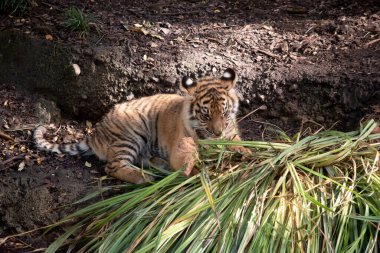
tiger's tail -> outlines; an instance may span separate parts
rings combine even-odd
[[[33,135],[34,141],[38,149],[54,153],[61,154],[75,155],[80,154],[88,153],[92,149],[88,146],[87,142],[87,138],[84,139],[77,143],[67,144],[60,144],[52,143],[48,141],[44,138],[44,134],[45,134],[47,130],[44,126],[40,125],[34,130],[34,134]]]

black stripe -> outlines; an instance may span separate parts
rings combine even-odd
[[[58,150],[62,153],[66,153],[65,148],[65,144],[59,144],[58,146]]]
[[[111,142],[115,141],[115,137],[111,135],[113,134],[111,133],[106,129],[108,128],[103,128],[103,131],[99,131],[99,129],[96,133],[96,137],[99,139],[100,136],[100,139],[104,139],[107,143],[111,143]]]
[[[205,105],[206,105],[210,103],[211,101],[211,99],[206,100],[202,101],[204,106]]]
[[[149,132],[149,127],[146,121],[144,116],[140,113],[138,113],[141,120],[142,121],[145,128],[145,131],[148,132]]]
[[[189,109],[189,113],[188,111],[189,115],[191,115],[193,114],[194,104],[195,103],[191,103]]]
[[[113,122],[112,122],[115,127],[121,132],[123,132],[125,130],[125,126],[118,118],[114,118]]]
[[[75,144],[77,145],[76,146],[77,152],[81,153],[80,154],[85,152],[88,150],[86,149],[82,149],[80,146],[80,142]]]
[[[113,160],[111,161],[117,161],[130,160],[130,162],[134,162],[136,160],[137,156],[137,155],[132,154],[130,151],[126,150],[122,150],[117,152],[113,155],[115,155]],[[133,160],[128,159],[125,157],[122,156],[128,156]]]
[[[160,118],[160,114],[158,112],[156,115],[154,129],[154,136],[152,136],[152,148],[154,152],[158,152],[159,154],[159,149],[157,141],[158,141],[158,123]]]
[[[69,144],[70,150],[70,151],[77,152],[76,144]]]
[[[136,155],[140,154],[139,153],[139,148],[132,144],[133,143],[128,143],[124,142],[123,143],[117,144],[112,145],[111,147],[127,148],[135,152]],[[123,149],[124,151],[128,151],[129,150]]]
[[[212,89],[211,89],[207,91],[199,97],[198,96],[198,100],[202,100],[203,98],[208,96],[212,96],[212,93],[217,92],[213,87]]]
[[[112,131],[112,130],[108,128],[104,128],[103,131],[106,130],[110,133],[111,137],[112,135],[117,137],[118,139],[123,140],[125,139],[125,136],[120,134],[120,133]]]
[[[135,134],[136,134],[143,140],[144,144],[148,143],[148,141],[145,135],[141,133],[140,133],[133,129]]]
[[[200,93],[207,89],[218,89],[220,88],[222,84],[220,83],[218,83],[214,81],[209,81],[211,82],[202,83],[199,87],[197,91],[197,93]],[[211,87],[212,86],[214,87]]]

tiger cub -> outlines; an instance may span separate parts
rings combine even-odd
[[[229,68],[225,70],[220,78],[205,77],[196,81],[184,76],[179,87],[184,96],[173,94],[160,94],[118,104],[96,124],[94,131],[80,142],[72,144],[53,144],[44,139],[45,127],[39,125],[34,132],[34,140],[39,149],[61,154],[75,155],[80,154],[95,154],[99,159],[107,161],[105,172],[111,176],[129,182],[137,184],[155,180],[150,175],[144,174],[142,170],[135,169],[132,164],[139,166],[145,161],[153,157],[158,157],[168,162],[173,170],[184,168],[184,174],[190,176],[197,157],[197,147],[194,140],[200,139],[224,137],[229,139],[240,140],[237,127],[236,116],[239,104],[235,89],[236,79],[235,71]],[[243,147],[235,146],[231,149],[244,153],[251,151]]]

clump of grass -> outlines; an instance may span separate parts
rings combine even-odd
[[[176,172],[147,187],[136,186],[131,192],[131,185],[118,186],[130,191],[100,201],[82,209],[67,217],[62,223],[76,221],[69,229],[48,248],[47,252],[56,252],[62,245],[69,244],[78,252],[272,252],[379,252],[380,212],[380,179],[379,166],[380,134],[370,134],[377,124],[372,121],[358,131],[346,133],[334,131],[327,131],[303,138],[298,135],[293,139],[287,137],[285,143],[245,141],[237,143],[256,150],[250,159],[242,159],[238,154],[228,151],[227,146],[237,144],[236,142],[217,140],[200,140],[202,160],[199,162],[201,173],[191,178],[182,177],[180,172]],[[112,188],[102,189],[85,200]]]
[[[65,25],[68,28],[74,31],[79,31],[81,36],[86,35],[90,32],[90,24],[92,17],[88,15],[87,15],[81,10],[75,7],[71,7],[65,11],[66,18]]]
[[[0,13],[8,13],[12,14],[21,15],[25,13],[29,8],[35,4],[35,1],[33,0],[1,0],[0,3]]]

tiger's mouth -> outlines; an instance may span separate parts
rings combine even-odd
[[[223,135],[224,134],[220,135],[216,135],[210,131],[206,129],[200,128],[196,129],[195,128],[195,132],[198,138],[201,139],[220,139]]]

